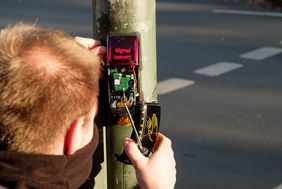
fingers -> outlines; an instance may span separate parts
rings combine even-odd
[[[154,152],[152,156],[150,157],[152,161],[157,162],[161,162],[161,164],[166,164],[167,175],[164,175],[164,177],[168,178],[169,182],[167,184],[168,188],[174,188],[174,187],[176,180],[176,172],[177,174],[176,167],[176,162],[174,157],[174,153],[172,148],[172,144],[171,140],[162,134],[160,133],[158,133],[158,138],[157,136],[156,144],[154,147],[155,152]]]
[[[102,45],[100,41],[92,39],[93,38],[86,38],[77,36],[74,38],[76,42],[77,42],[83,46],[88,49],[93,53],[98,56],[102,56],[101,57],[105,55],[106,53],[106,48],[103,46]]]
[[[174,157],[174,153],[172,148],[172,144],[171,140],[162,134],[160,133],[158,133],[157,139],[153,149],[154,151],[153,156],[152,154],[151,159],[157,158],[160,157],[164,157],[168,159],[172,166],[176,167],[176,163]]]
[[[162,134],[158,133],[155,143],[153,147],[153,152],[154,152],[158,149],[160,144],[164,138],[164,134],[163,136]]]
[[[123,145],[124,149],[132,163],[134,167],[138,167],[141,164],[145,163],[146,160],[147,162],[147,158],[142,154],[134,141],[129,138],[125,138],[124,140],[123,138]]]
[[[91,52],[98,56],[103,57],[106,53],[106,48],[103,46],[97,46],[99,47],[95,47],[89,50],[91,51]]]
[[[77,36],[74,38],[76,42],[77,42],[83,46],[89,49],[91,49],[98,46],[101,46],[101,42],[93,39],[91,38],[86,38],[78,36]]]
[[[165,149],[170,148],[172,144],[171,140],[162,134],[160,133],[159,132],[155,143],[155,144],[153,148],[153,152],[154,151]]]
[[[146,157],[142,155],[134,141],[128,138],[124,139],[123,142],[124,149],[132,163],[135,169],[138,182],[138,185],[143,189],[153,188],[160,189],[173,189],[175,185],[176,179],[176,165],[170,139],[165,136],[161,134],[158,134],[156,144],[154,147],[155,151],[150,157]]]

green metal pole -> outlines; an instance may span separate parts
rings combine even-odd
[[[155,0],[93,0],[93,9],[94,23],[93,21],[94,36],[106,44],[106,37],[109,32],[124,33],[139,32],[141,36],[141,65],[139,69],[139,90],[143,98],[144,102],[157,102],[157,95],[156,86],[157,82],[156,67],[156,5]],[[132,165],[128,165],[120,162],[116,159],[117,154],[121,154],[123,150],[122,145],[122,138],[130,136],[132,131],[131,127],[123,127],[119,125],[114,125],[110,124],[106,126],[106,146],[107,174],[107,187],[111,189],[128,189],[135,188],[137,184],[135,173]]]

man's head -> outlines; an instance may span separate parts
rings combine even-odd
[[[98,85],[99,74],[100,70],[99,59],[91,53],[85,48],[76,43],[73,39],[60,31],[45,29],[34,26],[22,24],[21,24],[1,30],[0,35],[0,149],[17,151],[41,153],[58,153],[58,146],[69,139],[68,135],[72,136],[77,129],[76,125],[86,125],[92,124],[97,105]],[[93,137],[90,130],[89,138]]]

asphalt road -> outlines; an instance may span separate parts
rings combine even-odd
[[[282,48],[282,16],[272,11],[252,6],[240,1],[234,2],[230,0],[158,0],[157,17],[158,77],[160,82],[173,78],[192,81],[194,84],[159,96],[159,100],[162,105],[162,111],[161,130],[172,139],[177,163],[177,189],[271,189],[282,188],[282,53],[278,50]],[[73,35],[92,37],[92,30],[91,1],[61,0],[0,0],[0,27],[20,21],[35,23],[45,26],[62,29]],[[214,76],[198,74],[196,70],[222,62],[241,66],[236,69]],[[244,58],[243,54],[256,50],[263,48],[268,52],[259,51],[250,58]],[[258,56],[269,54],[269,50],[276,53],[258,60]],[[247,12],[231,12],[230,10],[249,11]],[[171,88],[168,81],[166,88]],[[223,68],[217,67],[216,71]]]
[[[257,60],[240,58],[240,55],[262,47],[269,47],[282,48],[281,42],[282,36],[282,17],[235,14],[214,13],[214,10],[239,10],[261,12],[270,12],[265,10],[242,3],[234,3],[230,1],[182,1],[163,1],[159,2],[158,21],[158,49],[159,77],[161,81],[172,77],[191,80],[196,83],[191,86],[159,97],[160,101],[163,106],[163,114],[162,125],[165,132],[173,139],[178,171],[178,178],[176,188],[210,189],[272,189],[281,185],[282,181],[282,120],[281,116],[282,108],[282,53],[262,60]],[[219,62],[230,62],[242,65],[239,69],[214,77],[196,74],[196,70]]]

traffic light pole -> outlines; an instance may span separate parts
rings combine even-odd
[[[93,22],[94,38],[99,39],[105,46],[106,44],[107,35],[111,32],[118,33],[128,33],[137,32],[140,34],[141,44],[141,64],[139,70],[139,91],[145,103],[157,103],[157,95],[156,86],[157,82],[156,65],[156,11],[155,0],[102,0],[93,0]],[[104,162],[107,168],[106,175],[104,170],[103,176],[107,175],[107,185],[103,188],[118,189],[127,189],[136,188],[137,183],[134,169],[132,165],[125,164],[117,160],[116,155],[121,154],[123,150],[122,145],[122,139],[131,135],[132,129],[131,127],[123,127],[107,122],[107,116],[101,114],[108,114],[102,110],[100,113],[102,122],[106,129],[104,129],[104,151],[106,152],[104,155]],[[108,104],[106,87],[101,86],[100,96],[105,96],[100,99],[100,106],[104,107]],[[106,83],[101,83],[101,85],[106,85]],[[103,184],[103,181],[97,181]]]

